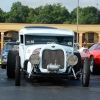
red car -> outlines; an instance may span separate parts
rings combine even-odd
[[[96,42],[98,43],[94,43],[89,49],[90,50],[85,52],[90,56],[90,72],[93,74],[100,74],[100,42]]]

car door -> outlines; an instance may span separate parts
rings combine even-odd
[[[99,67],[100,63],[100,44],[98,44],[92,52],[93,54],[96,65],[98,65]]]

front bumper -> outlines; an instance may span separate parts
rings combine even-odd
[[[58,73],[60,74],[54,73],[34,73],[36,74],[31,74],[30,78],[31,76],[31,78],[36,77],[67,77],[65,78],[71,77],[75,77],[73,75],[69,75],[66,73]],[[28,73],[26,72],[25,72],[27,76],[28,78]]]
[[[76,76],[75,78],[73,74],[63,73],[35,73],[30,75],[30,78],[39,77],[52,78],[69,78],[67,79],[73,78],[77,79],[78,77],[78,75],[82,75],[82,72],[80,70],[79,72]],[[26,77],[29,77],[29,75],[25,70],[25,72],[24,76],[26,73]]]
[[[2,62],[2,65],[7,65],[7,62]]]
[[[2,65],[7,65],[7,60],[3,60],[2,63]]]

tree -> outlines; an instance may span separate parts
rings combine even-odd
[[[98,12],[97,8],[93,7],[86,7],[84,8],[80,11],[79,18],[79,23],[82,24],[99,24],[100,22],[100,18],[99,20],[100,16],[99,18],[100,14],[97,15],[97,10]]]
[[[5,21],[5,17],[4,16],[5,12],[0,8],[0,22],[4,22]]]
[[[20,1],[13,3],[10,11],[8,12],[4,12],[0,7],[0,22],[4,22],[17,23],[33,23],[50,24],[61,24],[65,23],[70,24],[76,24],[77,22],[77,8],[73,9],[73,10],[70,14],[67,9],[67,8],[61,5],[60,3],[51,5],[52,4],[47,4],[44,6],[40,6],[34,9],[27,6],[22,5]],[[79,6],[79,24],[100,24],[100,10],[97,9],[97,8],[90,6],[92,7],[88,7],[80,8]]]
[[[35,12],[33,8],[29,8],[28,18],[27,16],[26,21],[28,23],[32,23],[34,19],[35,13]]]
[[[77,8],[73,9],[73,10],[70,14],[70,19],[69,19],[71,24],[76,24],[77,22]],[[83,9],[79,7],[78,10],[79,8],[79,13],[80,15],[80,11]]]
[[[99,24],[100,22],[100,13],[98,12],[100,12],[97,8],[93,7],[89,7],[81,8],[79,6],[79,24]],[[69,20],[70,20],[70,23],[75,24],[77,21],[77,8],[76,8],[70,13],[70,17],[71,16]]]
[[[68,21],[69,17],[69,13],[67,9],[64,7],[63,7],[58,3],[56,6],[54,3],[53,8],[53,12],[52,10],[51,14],[53,21],[52,22],[54,23],[61,24],[65,22],[66,21]]]
[[[37,16],[35,20],[36,23],[42,23],[47,24],[45,23],[51,24],[55,23],[56,24],[60,24],[64,22],[64,20],[65,22],[68,17],[69,17],[69,13],[68,10],[64,7],[63,7],[59,4],[52,4],[54,5],[49,4],[49,6],[47,3],[47,5],[43,7],[44,6],[38,7],[40,8],[35,9],[38,13],[37,12]]]
[[[10,12],[8,12],[7,16],[8,14],[8,19],[7,17],[6,22],[10,22],[21,23],[25,23],[26,21],[26,17],[28,16],[29,10],[28,6],[23,6],[20,2],[17,2],[13,3],[13,4],[11,8]]]

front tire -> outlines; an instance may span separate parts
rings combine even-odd
[[[96,65],[94,61],[94,58],[92,56],[90,59],[90,73],[96,75],[94,74],[99,74],[99,69]]]
[[[89,60],[87,56],[86,58],[84,58],[83,68],[82,81],[83,87],[88,87],[89,86],[90,76],[90,71]]]
[[[2,69],[6,69],[6,65],[3,65],[2,63],[1,67]]]
[[[18,52],[16,51],[12,51],[10,50],[8,54],[7,63],[7,74],[8,78],[15,78],[15,63],[16,57],[18,54]]]
[[[20,86],[20,57],[18,56],[16,56],[16,60],[15,71],[15,86]]]

